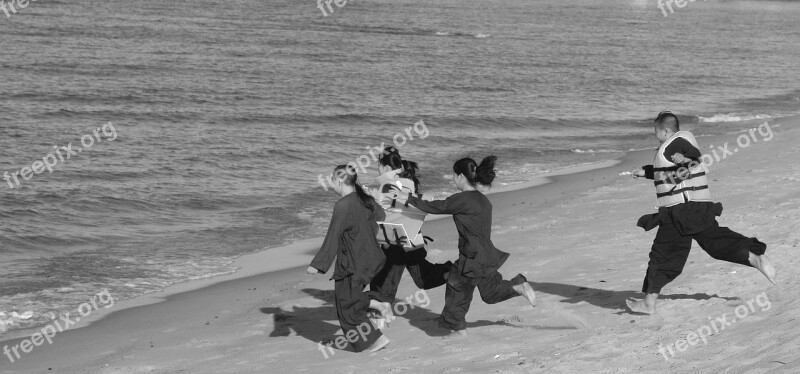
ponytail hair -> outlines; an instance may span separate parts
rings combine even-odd
[[[399,173],[398,176],[412,180],[414,184],[415,189],[416,193],[420,193],[419,187],[420,183],[416,175],[417,169],[418,171],[418,166],[416,162],[405,160],[403,160],[402,163],[403,172]]]
[[[494,168],[497,157],[493,155],[491,155],[484,158],[479,165],[471,158],[463,158],[456,161],[453,167],[453,173],[464,175],[468,182],[473,186],[480,184],[486,186],[490,186],[496,176]]]
[[[385,148],[383,155],[382,153],[378,160],[381,165],[390,167],[393,169],[403,169],[398,175],[398,177],[410,179],[414,184],[414,188],[417,193],[420,193],[419,189],[420,183],[416,175],[418,168],[418,164],[415,162],[403,160],[398,151],[395,147],[389,146]]]
[[[360,185],[357,173],[354,166],[343,164],[337,166],[334,170],[334,177],[338,178],[345,184],[349,186],[353,186],[356,194],[361,203],[370,210],[374,210],[374,198],[366,193]]]

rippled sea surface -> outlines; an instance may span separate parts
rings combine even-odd
[[[653,1],[484,0],[480,1],[352,0],[325,17],[313,0],[121,2],[73,1],[36,1],[7,18],[0,12],[0,172],[9,177],[0,182],[0,310],[1,330],[33,326],[76,307],[105,288],[117,299],[138,296],[180,281],[232,272],[236,256],[323,234],[336,197],[317,182],[337,164],[352,161],[370,162],[364,182],[376,176],[368,149],[396,143],[405,157],[421,164],[422,191],[442,196],[454,191],[447,177],[453,160],[465,156],[499,155],[499,185],[520,183],[551,169],[611,159],[628,150],[655,146],[650,123],[656,113],[667,108],[679,113],[684,124],[699,135],[734,132],[749,120],[764,119],[800,112],[800,31],[799,3],[758,1],[692,2],[665,17]],[[27,166],[29,178],[12,177]],[[42,165],[58,158],[50,173]]]

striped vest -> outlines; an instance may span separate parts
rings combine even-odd
[[[658,207],[667,207],[690,201],[712,201],[708,185],[705,166],[701,163],[693,161],[688,166],[680,166],[665,158],[663,154],[671,142],[678,138],[683,138],[690,142],[693,146],[699,149],[697,141],[689,131],[678,131],[660,146],[655,156],[653,167],[655,184],[658,202]]]

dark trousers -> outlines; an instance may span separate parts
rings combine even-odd
[[[650,258],[646,275],[643,283],[642,292],[649,293],[660,293],[662,288],[677,277],[682,271],[689,254],[693,239],[698,243],[700,247],[714,259],[726,261],[748,266],[752,266],[749,261],[749,253],[764,255],[767,245],[754,238],[748,238],[725,227],[720,227],[714,218],[713,223],[703,231],[689,235],[682,235],[672,222],[661,222],[649,256]]]
[[[527,281],[521,273],[510,280],[503,280],[502,275],[494,271],[480,278],[470,278],[462,275],[457,261],[452,267],[447,280],[445,299],[445,305],[438,323],[439,327],[454,330],[461,330],[466,329],[466,316],[473,298],[474,291],[477,287],[484,302],[488,304],[498,303],[520,295],[512,287]]]
[[[359,352],[368,348],[382,335],[381,331],[375,328],[370,321],[367,315],[369,308],[370,299],[364,291],[366,285],[360,282],[354,281],[352,275],[335,281],[335,303],[338,319],[344,334],[353,347],[354,351]],[[353,340],[354,333],[347,333],[355,330],[357,332]]]
[[[442,264],[433,264],[426,260],[427,251],[423,248],[407,252],[400,246],[388,246],[384,251],[386,258],[386,262],[382,270],[375,276],[370,284],[370,291],[368,295],[377,301],[394,303],[397,292],[404,270],[407,269],[417,287],[426,290],[441,286],[445,283],[444,275],[450,270],[453,263],[449,262]]]

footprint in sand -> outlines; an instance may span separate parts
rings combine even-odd
[[[498,319],[498,322],[511,323],[516,323],[523,322],[523,320],[520,316],[516,315],[512,315],[507,317]],[[533,307],[531,306],[527,306],[532,309]]]
[[[586,328],[590,327],[589,322],[584,318],[568,310],[567,310],[548,302],[549,303],[542,303],[537,309],[541,310],[544,314],[548,314],[552,316],[557,319],[561,320],[573,327],[580,328]]]
[[[266,333],[265,331],[261,330],[250,330],[245,333],[245,336],[250,336],[265,335]],[[290,336],[292,336],[291,334]],[[296,336],[296,333],[295,334]]]
[[[508,353],[498,354],[492,357],[492,359],[488,360],[487,361],[487,362],[496,361],[500,361],[507,360],[511,358],[517,357],[521,354],[518,352],[512,352]]]
[[[124,372],[126,373],[145,373],[156,372],[163,368],[159,366],[149,365],[144,365],[142,366],[132,366],[126,367]],[[124,371],[121,370],[119,371],[115,371],[121,373]]]
[[[468,348],[460,347],[446,346],[448,347],[444,347],[444,351],[449,353],[453,353],[462,352],[468,350]]]

